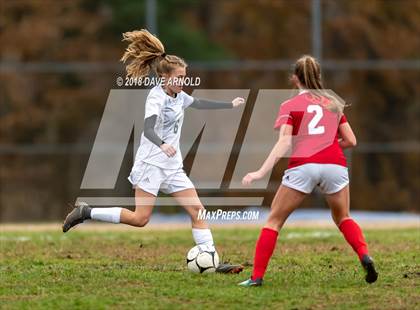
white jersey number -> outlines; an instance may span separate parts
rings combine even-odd
[[[323,134],[325,131],[325,127],[323,126],[317,126],[323,115],[323,111],[321,106],[317,105],[308,105],[307,110],[307,112],[311,113],[315,112],[315,114],[311,121],[308,124],[308,131],[309,135]]]

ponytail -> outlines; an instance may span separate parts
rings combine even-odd
[[[127,76],[131,76],[136,78],[140,78],[146,76],[153,70],[157,75],[161,76],[162,74],[169,73],[178,66],[187,67],[186,62],[180,57],[173,55],[168,55],[165,53],[165,49],[161,41],[155,36],[148,31],[143,29],[134,31],[123,33],[123,41],[128,41],[129,44],[120,60],[124,63],[128,62],[126,68]]]
[[[294,73],[298,78],[300,83],[313,94],[318,97],[324,97],[328,99],[329,103],[327,104],[327,108],[331,111],[342,114],[344,109],[346,103],[338,99],[337,97],[327,93],[324,89],[321,76],[321,68],[319,62],[313,57],[308,55],[304,55],[296,61],[294,68]]]

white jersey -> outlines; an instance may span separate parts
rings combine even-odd
[[[174,98],[167,94],[159,84],[151,89],[147,97],[145,107],[145,119],[153,115],[157,115],[156,123],[154,129],[156,133],[163,141],[176,149],[176,153],[174,157],[169,157],[157,146],[149,140],[142,133],[140,144],[136,154],[135,164],[139,165],[142,161],[165,169],[179,169],[183,167],[183,161],[180,149],[180,137],[184,114],[184,109],[193,103],[194,98],[182,91]]]

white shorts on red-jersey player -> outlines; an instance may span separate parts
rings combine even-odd
[[[195,187],[182,168],[176,169],[166,169],[144,162],[137,162],[133,168],[128,179],[131,183],[144,191],[157,196],[160,189],[164,194],[169,194],[188,189]]]
[[[348,169],[342,165],[330,164],[322,164],[310,163],[291,168],[286,170],[281,183],[285,186],[299,191],[308,194],[312,192],[317,185],[324,194],[332,194],[339,191],[349,184]]]

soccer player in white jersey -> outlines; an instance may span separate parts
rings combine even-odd
[[[144,129],[131,173],[128,178],[135,188],[135,197],[136,207],[134,212],[127,209],[118,207],[106,208],[92,208],[85,203],[78,203],[74,209],[67,216],[63,225],[63,232],[86,220],[92,220],[115,223],[122,223],[138,227],[143,227],[149,222],[157,195],[159,190],[174,197],[177,201],[189,214],[191,218],[193,239],[197,245],[205,245],[214,250],[212,234],[206,222],[198,218],[199,211],[204,209],[199,199],[193,184],[184,171],[182,158],[179,143],[184,114],[184,110],[188,107],[200,109],[226,109],[236,107],[244,103],[244,99],[238,97],[227,103],[194,98],[182,91],[182,81],[185,77],[187,65],[183,59],[174,55],[167,55],[163,45],[158,38],[152,35],[146,30],[123,33],[123,37],[129,44],[121,60],[129,63],[126,68],[128,77],[140,78],[146,76],[152,69],[163,81],[162,85],[157,85],[151,89],[146,100]],[[216,271],[226,273],[238,273],[244,268],[240,265],[220,264]]]

